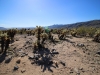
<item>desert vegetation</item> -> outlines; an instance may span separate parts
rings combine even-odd
[[[89,53],[91,48],[88,49],[88,47],[89,46],[84,45],[86,44],[88,45],[88,42],[90,43],[89,45],[91,45],[91,47],[100,43],[100,28],[88,27],[84,27],[84,26],[76,28],[70,29],[67,28],[55,29],[44,28],[40,26],[36,26],[36,28],[34,29],[24,29],[26,28],[20,29],[12,29],[4,30],[0,31],[0,65],[0,74],[7,75],[7,74],[3,74],[1,71],[3,71],[2,69],[6,70],[5,68],[1,68],[3,64],[2,64],[4,60],[6,62],[4,63],[9,63],[13,62],[13,64],[15,63],[18,65],[12,66],[15,68],[11,69],[14,71],[19,70],[19,67],[18,67],[22,59],[23,61],[23,59],[27,60],[27,61],[23,63],[25,63],[30,61],[31,66],[32,65],[36,65],[41,66],[42,72],[45,72],[46,68],[48,68],[48,72],[49,71],[53,73],[54,71],[50,67],[59,68],[59,64],[60,66],[61,64],[63,69],[71,70],[66,73],[71,74],[75,72],[76,74],[80,74],[82,70],[83,71],[84,71],[83,68],[79,69],[74,68],[75,67],[70,67],[66,66],[66,59],[65,61],[66,57],[67,59],[70,58],[70,53],[75,52],[77,52],[76,50],[72,51],[73,50],[67,51],[66,53],[66,49],[68,49],[71,47],[75,49],[82,49],[83,51],[83,55],[82,53],[82,51],[79,50],[79,51],[82,55],[78,55],[80,53],[73,54],[71,56],[76,55],[80,56],[82,61],[82,64],[86,62],[85,59],[86,58],[92,57],[92,52],[90,55]],[[96,69],[100,68],[99,64],[100,64],[98,61],[99,61],[98,57],[97,60],[92,60],[92,58],[88,60],[88,62],[89,64],[89,61],[99,63],[96,65],[98,65]],[[76,57],[76,58],[73,57],[71,61],[79,59],[77,56]],[[80,42],[86,42],[85,44],[78,43],[77,40],[79,39]],[[62,60],[61,58],[63,54],[64,53],[65,55],[63,56],[66,56],[65,59],[64,58]],[[21,73],[23,73],[27,70],[21,70]],[[98,69],[96,72],[93,72],[99,75],[99,72],[97,73]],[[99,51],[98,53],[97,51],[96,54],[100,55]],[[11,60],[12,58],[16,60],[15,61]],[[91,41],[89,41],[86,41],[87,39]],[[94,43],[92,46],[91,42],[92,43]],[[69,54],[67,54],[67,52],[70,52],[69,53]],[[28,60],[26,58],[27,56],[28,58]],[[10,73],[8,74],[8,75],[12,74]],[[84,54],[85,52],[87,54]],[[78,60],[77,64],[79,62]],[[44,67],[44,68],[42,67],[43,65]],[[73,71],[73,68],[75,69]],[[82,74],[85,75],[85,74],[86,73]],[[85,41],[81,41],[82,40],[83,40]],[[61,50],[56,50],[59,49]],[[92,49],[91,52],[93,51]],[[83,56],[84,55],[84,57],[81,57]],[[77,41],[77,45],[76,43]],[[97,46],[96,48],[98,48]],[[63,47],[64,46],[66,47]],[[55,48],[57,49],[54,49]],[[16,59],[17,58],[19,59]]]

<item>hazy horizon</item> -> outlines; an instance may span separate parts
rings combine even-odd
[[[93,20],[99,20],[100,18],[100,13],[99,15],[100,11],[100,0],[0,0],[0,27],[10,28],[13,27],[34,27],[38,25],[43,26],[48,26],[56,24],[72,24],[72,23],[88,21]]]

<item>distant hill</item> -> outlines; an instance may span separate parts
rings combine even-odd
[[[62,24],[57,25],[59,24],[55,25],[48,26],[48,28],[52,28],[50,29],[54,28],[52,29],[59,28],[77,28],[82,26],[91,27],[99,27],[100,29],[100,20],[90,20],[92,21],[81,22],[70,24],[66,24],[62,25]]]
[[[17,29],[23,29],[21,28],[30,29],[34,29],[36,27],[17,27]]]
[[[6,29],[15,29],[17,28],[18,29],[26,28],[24,29],[34,29],[36,27],[13,27],[9,28]]]
[[[80,22],[79,22],[71,24],[56,24],[48,26],[48,28],[53,29],[55,29],[58,28],[56,29],[61,28],[77,28],[82,26],[89,27],[97,27],[98,28],[99,27],[100,29],[100,20],[90,20],[92,21]],[[16,27],[19,29],[25,28],[28,29],[34,29],[36,27]],[[0,27],[0,30],[6,30],[8,28]],[[44,26],[44,28],[45,28],[45,27]]]
[[[0,27],[0,30],[6,30],[6,28],[2,27]]]

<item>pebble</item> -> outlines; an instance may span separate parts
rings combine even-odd
[[[13,67],[15,68],[12,70],[18,70],[19,68],[17,65]]]
[[[28,54],[28,59],[34,59],[34,55],[32,54]]]
[[[16,62],[16,63],[20,64],[21,61],[21,57],[19,57]]]
[[[80,43],[78,44],[77,45],[77,46],[82,47],[85,45]]]
[[[26,56],[26,53],[23,53],[19,56],[23,57]]]
[[[78,69],[76,68],[74,68],[74,71],[78,74],[76,75],[80,75],[80,73]]]
[[[100,55],[100,51],[97,51],[96,54]]]
[[[13,56],[9,56],[5,59],[5,63],[9,63],[11,61],[12,57]]]
[[[27,70],[23,69],[22,68],[21,73],[23,73]]]

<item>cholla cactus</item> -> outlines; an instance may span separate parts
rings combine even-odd
[[[2,53],[4,49],[5,37],[5,36],[1,35],[0,38],[1,36],[0,41],[1,39],[1,47]]]
[[[43,31],[43,28],[40,26],[35,26],[38,28],[35,29],[38,40],[40,40],[40,36]]]
[[[12,42],[14,41],[14,37],[17,32],[15,29],[10,29],[9,31],[8,29],[7,35],[10,37]]]
[[[2,33],[2,31],[0,31],[0,36]]]
[[[27,29],[23,28],[19,30],[19,32],[21,35],[25,33],[27,31],[25,30]]]
[[[7,33],[3,34],[0,35],[1,39],[0,37],[1,41],[1,49],[3,53],[4,48],[5,46],[5,53],[8,48],[10,43],[10,39],[8,35],[7,37]]]
[[[99,42],[100,42],[100,32],[98,31],[97,31],[94,36],[94,41]]]
[[[35,30],[32,30],[31,34],[34,35],[35,35]]]
[[[6,51],[9,47],[10,42],[11,40],[9,36],[8,35],[5,39],[5,53]]]
[[[36,41],[34,44],[34,49],[33,53],[37,53],[35,52],[38,51],[38,43]]]
[[[46,33],[42,33],[41,35],[42,43],[41,41],[42,45],[47,38],[48,40],[48,34]]]
[[[35,28],[35,32],[37,39],[37,45],[39,50],[43,47],[40,41],[41,39],[41,35],[43,32],[43,28],[39,26],[37,26],[36,30]]]
[[[74,37],[76,37],[77,32],[75,31],[71,31],[71,35]]]
[[[51,40],[53,40],[52,31],[50,31],[48,35],[48,38]]]
[[[7,37],[7,33],[2,34],[1,32],[0,37]]]
[[[61,40],[66,38],[67,30],[63,29],[61,29],[58,35],[59,39]]]
[[[28,35],[28,36],[32,34],[32,31],[30,30],[26,30],[26,32]]]

